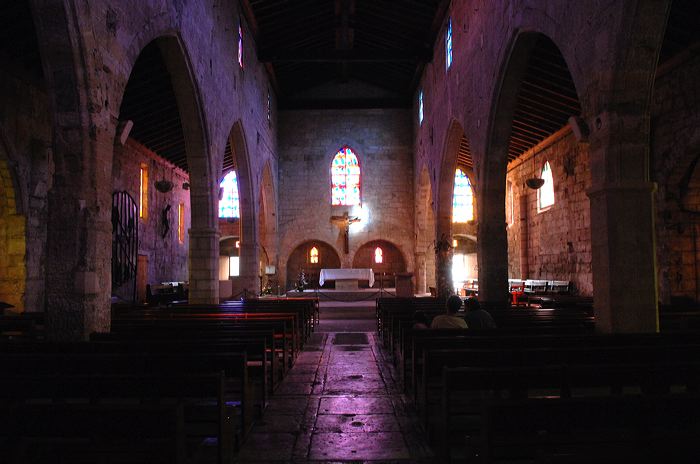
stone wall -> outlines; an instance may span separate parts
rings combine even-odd
[[[412,128],[410,111],[405,110],[305,110],[281,112],[279,120],[279,138],[280,154],[279,163],[280,185],[279,212],[281,281],[286,281],[286,259],[296,246],[307,239],[321,240],[333,245],[340,256],[342,267],[351,267],[355,253],[365,242],[381,239],[389,241],[399,248],[405,257],[408,270],[413,272],[414,252],[414,200],[412,158]],[[335,153],[345,145],[350,146],[358,157],[362,172],[361,207],[349,207],[331,206],[330,166]],[[350,225],[349,254],[345,254],[343,239],[338,227],[329,222],[332,215],[341,215],[347,211],[351,215],[361,217],[361,222]]]
[[[134,140],[129,138],[124,147],[115,147],[113,166],[113,191],[127,191],[138,204],[139,200],[139,183],[141,166],[145,166],[148,173],[146,209],[143,216],[139,221],[139,254],[148,257],[147,283],[152,285],[168,281],[186,281],[188,277],[187,261],[189,241],[188,233],[191,223],[189,190],[183,189],[183,184],[189,181],[189,175]],[[184,235],[182,243],[178,237],[178,208],[179,204],[184,204]],[[173,185],[173,189],[165,194],[155,189],[155,182],[162,180],[170,181]],[[169,211],[164,212],[167,205],[171,207]],[[165,218],[168,224],[166,230]]]
[[[48,98],[41,82],[22,74],[10,74],[22,70],[3,68],[0,72],[0,168],[2,178],[2,194],[14,204],[8,205],[0,218],[0,251],[0,287],[0,300],[9,302],[14,305],[16,310],[43,311],[45,298],[47,193],[52,183],[51,175],[53,168],[51,145],[51,124]]]
[[[700,155],[700,84],[697,77],[700,72],[700,57],[696,53],[684,61],[673,63],[660,71],[656,79],[652,104],[652,178],[658,184],[656,222],[659,299],[663,304],[696,302],[700,301],[700,171],[697,165]]]
[[[514,221],[507,226],[508,248],[508,274],[510,278],[558,280],[570,280],[573,284],[574,292],[581,295],[592,296],[591,242],[590,231],[590,207],[586,192],[591,184],[587,145],[577,143],[571,131],[565,128],[531,150],[520,160],[513,162],[509,168],[507,179],[513,186],[513,203]],[[555,203],[550,207],[538,212],[537,191],[528,188],[525,184],[526,179],[533,177],[533,169],[539,178],[545,161],[549,162],[553,174]],[[521,229],[523,222],[527,223],[527,275],[521,275]],[[526,221],[522,222],[521,198],[524,194],[527,199]]]

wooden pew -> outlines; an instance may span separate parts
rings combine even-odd
[[[163,398],[186,400],[185,423],[193,430],[187,431],[188,437],[216,436],[219,462],[228,462],[234,445],[239,443],[252,426],[250,392],[245,353],[171,354],[149,353],[3,353],[0,357],[0,370],[10,373],[0,385],[0,399],[25,402],[38,398],[48,398],[57,401],[73,398],[84,399],[92,403],[112,399],[135,399],[140,401]],[[212,382],[200,384],[186,378],[218,374],[221,380],[215,390]],[[193,383],[200,386],[200,391],[190,387]],[[173,382],[168,386],[167,379]]]
[[[663,462],[694,462],[696,455],[696,441],[700,433],[697,418],[700,413],[700,398],[696,395],[680,394],[676,395],[569,398],[536,398],[490,401],[483,407],[480,422],[487,425],[479,435],[466,437],[467,461],[481,463],[537,461],[551,463],[604,463],[633,462],[649,464]]]
[[[9,404],[0,402],[0,448],[2,452],[2,462],[10,464],[23,464],[31,462],[105,462],[109,459],[124,463],[175,463],[182,464],[186,462],[183,404],[137,404],[45,403],[15,403]],[[54,380],[37,377],[37,382]]]
[[[145,316],[133,315],[129,318],[122,318],[112,321],[112,331],[117,334],[127,330],[133,333],[140,332],[144,338],[149,337],[149,333],[158,330],[166,337],[170,336],[217,337],[229,330],[232,336],[246,329],[253,330],[274,330],[274,351],[282,356],[284,373],[292,365],[297,353],[293,342],[295,338],[293,322],[293,316],[289,315],[261,314],[230,314],[220,317],[211,314],[199,315],[174,315],[161,313]]]
[[[639,427],[639,410],[629,409],[623,414],[620,407],[628,396],[643,401],[650,398],[684,398],[690,391],[694,400],[687,405],[699,409],[696,397],[700,364],[694,361],[659,365],[648,364],[560,365],[513,367],[443,368],[443,391],[441,395],[441,453],[449,458],[450,434],[459,436],[465,433],[468,437],[468,452],[469,462],[494,462],[494,452],[498,452],[501,459],[527,458],[528,444],[517,450],[503,450],[510,447],[509,440],[522,443],[523,438],[519,433],[527,435],[534,430],[555,434],[590,420],[591,410],[584,407],[593,407],[596,400],[626,416],[609,421],[608,426],[624,423],[633,427]],[[605,425],[598,416],[595,421],[582,427],[589,432],[604,433]],[[596,445],[590,434],[577,437],[579,444]],[[533,401],[544,407],[543,411],[535,412],[531,407]],[[524,408],[531,415],[526,419],[517,409]],[[593,430],[593,425],[600,426],[602,430]],[[531,421],[529,427],[522,424],[527,420]],[[612,437],[611,442],[618,441],[618,437]],[[555,438],[549,445],[558,443]],[[605,413],[599,409],[594,414]],[[539,445],[536,440],[530,445]],[[551,441],[546,437],[543,442]]]

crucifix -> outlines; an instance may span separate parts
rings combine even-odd
[[[345,254],[349,254],[349,228],[350,224],[361,221],[360,217],[350,217],[347,211],[341,216],[331,216],[331,222],[339,227],[344,237],[344,250]]]

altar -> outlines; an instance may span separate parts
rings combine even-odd
[[[319,283],[320,286],[324,285],[325,281],[332,280],[336,282],[336,290],[358,290],[358,280],[368,280],[370,288],[374,285],[374,271],[370,268],[363,268],[351,269],[345,268],[343,269],[324,269],[320,270]]]

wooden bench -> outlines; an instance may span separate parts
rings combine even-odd
[[[524,366],[468,368],[444,368],[440,427],[441,453],[450,458],[450,438],[468,435],[468,452],[469,462],[493,462],[493,453],[498,451],[505,460],[517,458],[504,449],[508,440],[521,441],[513,428],[509,438],[504,436],[504,428],[521,426],[525,418],[519,415],[517,408],[535,401],[542,405],[545,400],[554,400],[548,403],[552,408],[537,413],[527,406],[527,411],[532,413],[530,426],[522,426],[521,432],[537,430],[555,433],[574,428],[590,419],[591,410],[569,408],[573,404],[600,401],[604,401],[612,410],[619,410],[628,396],[639,399],[674,395],[685,396],[689,391],[697,393],[699,364],[693,362],[660,365],[640,364],[575,365]],[[640,412],[629,409],[625,420],[634,422]],[[580,444],[591,441],[591,436],[581,435],[577,438]],[[626,421],[619,418],[609,421],[608,426],[615,426]],[[529,448],[524,444],[518,454]],[[626,424],[633,427],[638,426],[639,420],[634,424]],[[543,426],[543,421],[550,421],[548,426]],[[598,426],[604,426],[603,422],[596,422]],[[498,435],[500,439],[494,440],[493,435]],[[565,408],[556,412],[555,407]]]
[[[1,355],[0,362],[3,372],[11,372],[0,385],[0,403],[6,407],[17,405],[41,405],[47,407],[46,413],[50,415],[53,404],[100,405],[114,408],[116,414],[125,405],[124,415],[135,414],[141,416],[138,406],[169,405],[178,407],[178,435],[181,441],[177,446],[179,456],[185,448],[190,455],[200,453],[213,445],[218,462],[231,462],[234,450],[246,431],[246,391],[244,372],[244,358],[231,353],[225,356],[227,368],[218,372],[200,356],[196,363],[186,359],[175,361],[165,356],[81,355]],[[110,443],[111,437],[101,434],[105,429],[95,428],[95,439],[98,443]],[[2,419],[17,428],[21,431],[22,417],[10,416]],[[233,381],[231,369],[240,370],[243,376],[238,383]],[[71,415],[65,417],[65,427],[76,427]],[[177,364],[179,370],[173,370],[173,364]],[[99,422],[97,417],[90,422]],[[41,417],[41,409],[36,414]]]

